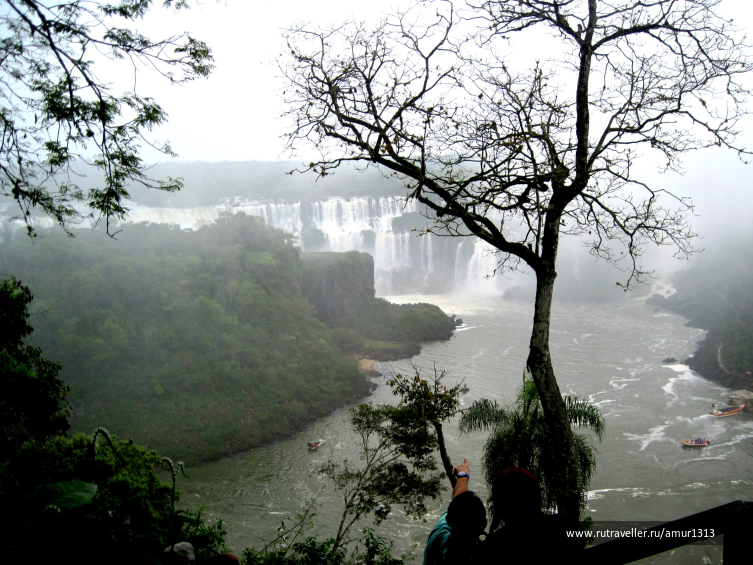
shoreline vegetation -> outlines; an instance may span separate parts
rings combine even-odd
[[[14,275],[34,293],[31,320],[35,327],[32,342],[63,367],[61,376],[70,389],[72,432],[90,432],[102,425],[120,439],[129,439],[189,464],[210,461],[285,438],[336,409],[368,396],[374,361],[396,360],[418,354],[423,342],[451,338],[455,321],[432,304],[395,305],[375,297],[373,258],[361,252],[302,254],[284,232],[265,226],[260,219],[237,214],[193,232],[156,224],[132,224],[113,240],[98,232],[81,231],[73,240],[56,231],[42,232],[32,245],[26,237],[0,243],[1,275]]]
[[[694,354],[682,362],[702,377],[726,387],[753,391],[753,379],[748,373],[753,370],[753,296],[750,292],[750,282],[753,278],[753,254],[750,248],[742,243],[747,238],[741,238],[741,246],[726,250],[722,253],[708,253],[704,255],[704,260],[687,270],[675,273],[671,279],[677,292],[667,297],[655,293],[646,300],[646,304],[672,312],[688,319],[687,325],[707,331],[704,338],[698,342]]]

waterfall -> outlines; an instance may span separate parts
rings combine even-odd
[[[430,234],[419,235],[428,223],[416,201],[398,197],[359,197],[347,199],[340,198],[296,203],[246,201],[236,198],[210,207],[188,208],[155,208],[133,205],[126,221],[176,224],[183,229],[197,229],[218,220],[223,213],[242,213],[262,218],[267,225],[293,234],[302,251],[327,251],[342,252],[354,250],[371,254],[374,258],[376,290],[378,294],[446,293],[480,284],[494,291],[495,286],[484,280],[495,272],[496,260],[488,245],[476,238],[440,237]],[[48,218],[39,218],[38,226],[53,224]],[[92,227],[88,221],[82,228]]]

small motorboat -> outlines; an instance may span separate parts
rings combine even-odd
[[[728,407],[720,408],[716,404],[712,404],[712,409],[709,413],[717,417],[722,417],[732,415],[741,412],[745,409],[745,405],[737,405]]]
[[[325,438],[321,438],[317,440],[312,442],[307,442],[308,448],[310,450],[315,450],[322,446],[325,442]]]
[[[707,438],[699,438],[691,439],[685,438],[682,442],[683,447],[701,447],[708,446],[710,443]]]
[[[461,393],[468,393],[469,391],[470,390],[468,385],[464,383],[460,386],[459,391]]]

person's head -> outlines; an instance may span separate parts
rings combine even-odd
[[[485,506],[480,498],[474,491],[466,491],[454,497],[448,508],[446,520],[452,531],[451,537],[456,539],[461,538],[476,541],[485,528],[487,523]]]
[[[494,523],[501,521],[509,524],[517,519],[525,519],[541,512],[541,494],[539,485],[531,473],[522,467],[509,467],[502,470],[497,476],[492,487],[493,509]]]
[[[193,546],[187,542],[181,542],[165,548],[164,552],[168,557],[170,563],[191,564],[195,563],[195,554]]]

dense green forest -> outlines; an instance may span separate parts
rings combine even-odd
[[[35,295],[32,307],[33,343],[43,348],[47,357],[63,365],[62,376],[71,389],[72,429],[89,432],[102,424],[114,433],[188,461],[211,459],[284,437],[307,422],[367,393],[368,384],[358,370],[354,354],[377,338],[389,345],[412,333],[412,340],[449,338],[453,322],[436,307],[398,308],[399,316],[385,302],[377,335],[360,332],[371,324],[359,320],[360,315],[374,315],[381,301],[373,297],[373,265],[367,294],[349,298],[365,310],[350,309],[350,327],[337,328],[337,319],[329,319],[330,327],[317,317],[317,310],[306,296],[314,293],[299,252],[284,232],[265,227],[259,219],[241,215],[222,218],[219,224],[191,232],[163,225],[130,225],[113,240],[100,231],[82,232],[73,240],[54,230],[34,240],[18,239],[0,244],[0,276],[16,275]],[[409,311],[430,313],[406,332],[402,326]],[[355,253],[349,260],[369,264],[370,257]]]
[[[667,298],[657,294],[650,296],[646,304],[658,306],[689,318],[688,325],[706,330],[708,335],[698,344],[696,352],[687,362],[692,369],[702,375],[728,386],[740,386],[753,387],[753,383],[743,375],[753,369],[753,294],[750,289],[753,278],[753,249],[748,243],[750,238],[741,238],[738,242],[719,249],[707,251],[693,267],[676,273],[670,278],[677,291]]]
[[[324,252],[303,254],[304,275],[304,293],[315,306],[318,318],[324,321],[332,330],[332,337],[342,350],[359,354],[372,359],[386,361],[404,358],[419,354],[421,341],[450,339],[455,324],[437,306],[425,303],[397,305],[375,297],[374,282],[374,262],[370,255],[353,251],[345,253]]]

